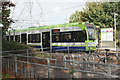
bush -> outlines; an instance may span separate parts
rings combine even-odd
[[[12,41],[8,41],[3,39],[2,42],[2,50],[4,51],[17,50],[29,49],[32,48],[28,46],[20,43],[18,42]]]

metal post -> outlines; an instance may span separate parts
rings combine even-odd
[[[82,58],[80,54],[79,54],[78,58],[79,56],[78,60],[79,62],[81,58]],[[81,64],[78,65],[83,66]]]
[[[20,34],[20,44],[22,42],[21,39],[21,31]]]
[[[89,47],[89,55],[90,53],[90,45]]]
[[[57,66],[57,62],[55,58],[55,66]]]
[[[31,79],[31,70],[29,68],[29,74]]]
[[[69,45],[68,47],[68,57],[69,55]]]
[[[64,65],[66,69],[66,62],[64,62]],[[66,56],[64,56],[64,60],[66,61]]]
[[[73,67],[75,67],[74,59],[74,55],[72,55],[73,60],[72,58],[73,63]]]
[[[13,41],[15,41],[15,30],[13,30],[14,32]]]
[[[115,32],[114,30],[115,34],[115,49],[116,47],[116,16],[114,12],[114,28]]]
[[[72,61],[71,58],[72,54],[68,57],[70,57],[69,61],[71,61]],[[70,66],[71,65],[73,64],[70,62]]]
[[[115,34],[115,49],[116,47],[116,15],[118,14],[114,13],[114,28],[115,32],[114,30]]]
[[[52,30],[50,30],[50,57],[52,60]]]
[[[117,61],[117,65],[119,62],[118,56],[119,58],[118,51],[118,46],[116,49],[116,53]]]
[[[48,69],[48,80],[50,80],[50,70],[49,69],[50,65],[50,61],[51,60],[47,59],[47,63]]]
[[[86,71],[88,66],[87,63],[87,59],[85,57],[85,69]]]
[[[42,31],[41,34],[41,49],[43,53],[43,49],[42,40]]]
[[[93,71],[95,71],[95,65],[94,62],[95,64],[95,59],[93,55],[92,54],[93,60]]]
[[[21,61],[21,75],[23,79],[23,63]]]
[[[108,66],[108,76],[110,79],[111,75],[111,69],[109,64]]]
[[[85,68],[86,71],[87,69],[87,63],[86,65],[87,60],[84,56],[83,59],[86,61],[82,61],[86,63],[84,64],[83,65],[83,70]]]
[[[36,72],[36,68],[34,64],[34,80],[35,78],[36,73],[35,75]]]
[[[26,43],[28,44],[28,31],[26,35],[27,35],[26,39],[27,37],[26,41],[27,39]]]
[[[29,57],[28,59],[29,55],[29,50],[27,50],[27,64],[29,61]]]
[[[3,25],[1,23],[0,26],[0,79],[2,78],[1,74],[2,76],[2,29]],[[0,2],[0,4],[1,4],[1,3]],[[4,65],[5,65],[5,64],[4,63]]]
[[[10,58],[9,67],[9,71],[12,72],[12,68],[11,63],[12,63]]]
[[[118,58],[118,46],[116,49],[116,55]]]
[[[15,56],[15,72],[17,76],[17,56]]]
[[[25,67],[26,67],[24,63],[24,77],[24,78],[28,77],[26,75],[26,68]]]
[[[15,66],[15,61],[13,61],[13,72],[15,72],[15,69],[14,64]]]
[[[9,42],[10,40],[10,29],[9,31]]]
[[[8,60],[8,71],[9,69],[9,58]]]

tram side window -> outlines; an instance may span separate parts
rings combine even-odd
[[[68,32],[61,32],[58,34],[53,34],[53,36],[52,39],[53,37],[52,41],[55,42],[86,42],[84,41],[88,39],[87,38],[86,31],[72,31]]]
[[[40,35],[41,34],[28,34],[28,43],[40,43],[41,42]]]
[[[54,33],[52,36],[52,42],[60,42],[60,33]]]
[[[72,32],[61,32],[61,42],[71,42],[72,40]]]
[[[20,35],[15,35],[15,40],[16,42],[20,42]]]
[[[74,32],[73,33],[73,42],[85,42],[86,39],[87,41],[86,31],[76,31]]]

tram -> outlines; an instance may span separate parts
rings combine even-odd
[[[39,27],[35,27],[24,29],[19,29],[14,31],[10,31],[6,36],[6,39],[10,41],[11,40],[19,42],[23,44],[26,44],[32,46],[36,48],[42,48],[40,49],[48,48],[54,50],[63,50],[68,49],[68,46],[70,50],[84,50],[82,51],[96,50],[96,29],[95,31],[96,27],[92,24],[83,22],[79,23],[68,23],[56,25],[45,26]]]

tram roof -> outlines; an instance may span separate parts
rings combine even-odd
[[[35,30],[44,29],[48,29],[53,28],[64,27],[69,26],[67,27],[72,26],[74,26],[79,24],[83,24],[84,26],[85,22],[77,23],[79,22],[75,23],[68,23],[55,25],[45,26],[35,27],[29,28],[19,29],[14,32],[27,31]],[[13,32],[12,30],[11,32]]]

